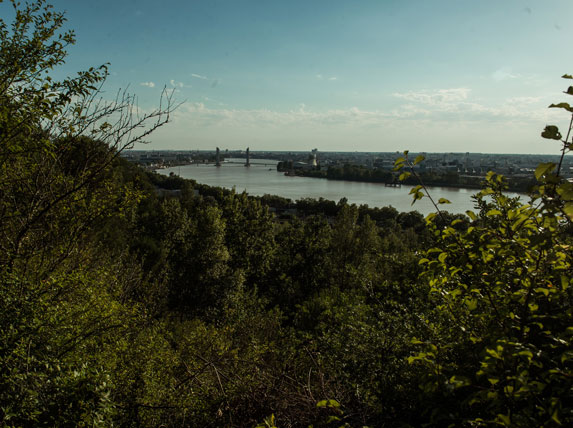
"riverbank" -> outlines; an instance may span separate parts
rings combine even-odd
[[[389,170],[375,169],[353,166],[346,166],[339,168],[330,167],[327,169],[285,169],[280,163],[277,167],[277,171],[287,173],[291,176],[296,176],[341,181],[359,182],[368,183],[395,184],[397,181],[397,176],[395,172]],[[456,189],[460,189],[477,190],[481,189],[485,179],[485,175],[466,175],[454,173],[440,174],[435,173],[419,172],[419,176],[424,184],[431,187],[442,187]],[[505,176],[508,187],[508,191],[523,194],[527,194],[536,183],[533,174],[529,176],[521,175],[509,176]],[[411,176],[401,182],[401,184],[414,186],[420,184],[416,177]]]

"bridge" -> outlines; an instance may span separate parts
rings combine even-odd
[[[251,159],[249,163],[249,165],[258,165],[276,167],[276,163],[270,163],[269,164],[267,160],[257,159]],[[232,158],[232,160],[226,160],[222,162],[221,161],[221,165],[230,164],[243,164],[247,166],[245,162],[246,160],[238,158]]]

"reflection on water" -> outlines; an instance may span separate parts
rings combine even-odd
[[[289,177],[275,170],[277,161],[269,160],[251,159],[251,167],[244,167],[244,160],[238,160],[234,163],[226,163],[219,167],[212,165],[188,165],[159,170],[161,174],[167,175],[171,172],[207,185],[228,188],[235,188],[237,192],[246,191],[249,195],[260,196],[267,194],[276,195],[294,200],[308,197],[317,199],[321,197],[330,200],[338,201],[342,198],[347,198],[349,203],[366,204],[371,207],[393,206],[400,211],[407,211],[416,210],[425,215],[435,210],[427,198],[417,201],[414,206],[411,205],[412,199],[408,193],[411,187],[407,185],[400,188],[386,187],[380,183],[366,183],[330,180],[304,177]],[[463,212],[474,208],[471,196],[476,193],[476,189],[468,189],[437,187],[430,188],[432,196],[436,201],[440,198],[445,198],[451,201],[451,205],[441,205],[450,212]]]

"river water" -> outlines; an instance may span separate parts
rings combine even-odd
[[[366,204],[371,207],[392,206],[400,211],[409,211],[416,210],[425,215],[435,211],[427,197],[411,205],[412,197],[408,194],[412,186],[388,187],[380,183],[368,183],[331,180],[316,178],[288,176],[276,170],[277,160],[252,159],[250,168],[244,166],[245,159],[230,159],[219,167],[209,164],[195,164],[158,170],[158,173],[167,175],[172,172],[184,178],[193,179],[202,184],[227,188],[235,188],[237,192],[246,191],[249,195],[260,196],[267,194],[276,195],[294,200],[305,198],[321,198],[337,201],[346,197],[349,203]],[[473,189],[430,187],[430,193],[435,200],[446,197],[452,204],[440,205],[447,211],[461,213],[474,208],[471,196],[478,191]]]

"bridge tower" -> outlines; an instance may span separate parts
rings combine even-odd
[[[246,152],[246,160],[245,167],[250,167],[250,151],[249,147],[247,147]]]
[[[220,157],[220,151],[219,147],[216,147],[216,166],[219,167],[221,166]]]

